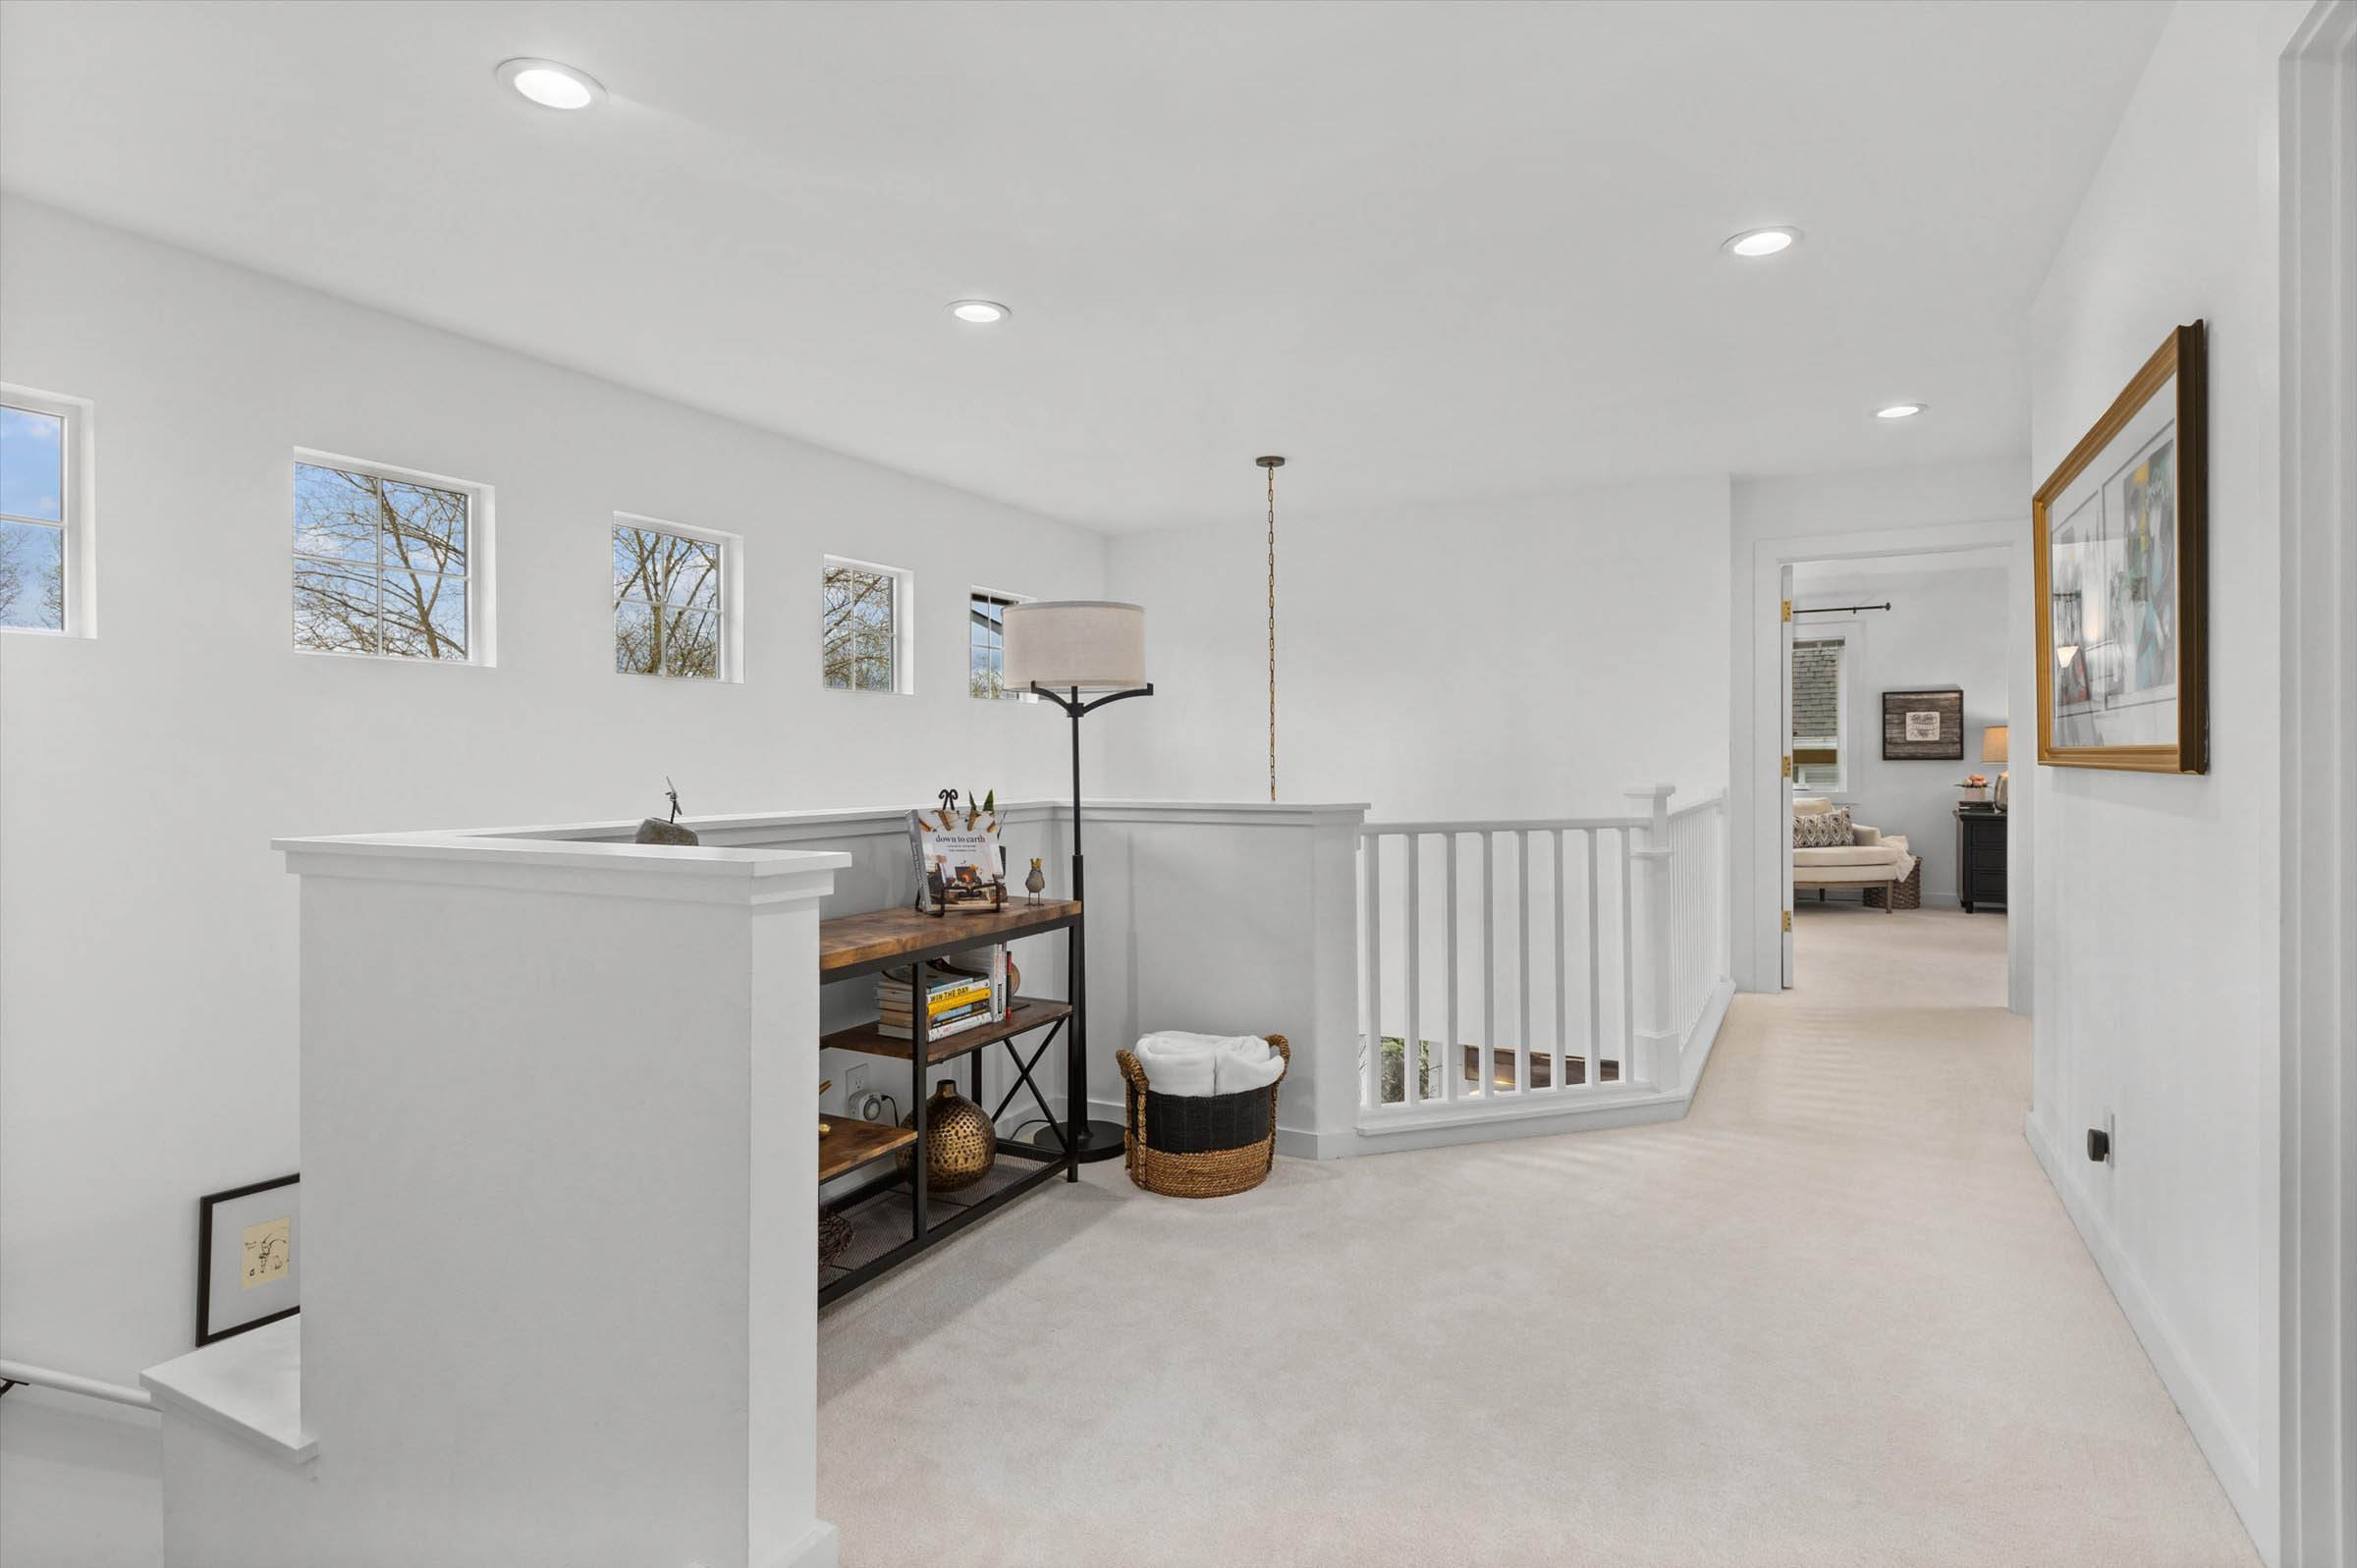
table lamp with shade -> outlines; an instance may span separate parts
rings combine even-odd
[[[1982,746],[1982,763],[1997,765],[2000,769],[1992,789],[1992,801],[1996,809],[2002,811],[2007,808],[2009,791],[2009,773],[2003,770],[2008,761],[2009,739],[2009,725],[1984,727]]]
[[[1044,601],[1009,605],[1004,612],[1004,688],[1032,692],[1062,708],[1071,720],[1071,899],[1084,902],[1079,722],[1084,716],[1112,702],[1154,693],[1144,675],[1143,609],[1137,605],[1100,601]],[[1069,983],[1074,1040],[1075,1081],[1069,1086],[1068,1121],[1076,1122],[1076,1158],[1083,1162],[1107,1160],[1123,1155],[1125,1129],[1118,1123],[1086,1118],[1085,941],[1072,945],[1072,971]],[[1069,1129],[1049,1126],[1033,1136],[1035,1146],[1060,1151]]]

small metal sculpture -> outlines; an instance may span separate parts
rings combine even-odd
[[[1042,895],[1046,883],[1042,867],[1042,860],[1036,857],[1031,859],[1030,866],[1024,885],[1029,894],[1029,902],[1036,905],[1042,901]]]
[[[682,808],[677,788],[667,775],[665,792],[670,800],[671,812],[669,819],[643,818],[634,837],[634,842],[641,844],[697,845],[700,841],[695,832],[678,823]]]

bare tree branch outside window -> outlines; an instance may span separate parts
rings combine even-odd
[[[721,678],[723,546],[719,543],[618,522],[613,531],[616,670],[620,673],[709,679]]]
[[[842,689],[890,691],[896,689],[897,599],[898,578],[894,573],[830,563],[824,568],[822,601],[822,676],[826,686]]]
[[[1023,695],[1018,691],[1011,691],[1005,686],[1004,621],[1005,610],[1018,601],[975,590],[969,597],[969,695],[993,700]]]
[[[467,659],[469,497],[463,492],[299,461],[295,469],[295,646],[311,651],[378,654],[396,657],[463,661]]]

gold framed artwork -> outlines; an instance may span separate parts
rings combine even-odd
[[[300,1310],[301,1229],[300,1173],[202,1196],[199,1205],[196,1344],[203,1345],[289,1316]]]
[[[2205,323],[2177,327],[2035,495],[2033,505],[2038,689],[2038,760],[2041,765],[2188,774],[2207,772],[2206,392]]]

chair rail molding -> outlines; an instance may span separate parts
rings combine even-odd
[[[2320,0],[2286,49],[2281,70],[2283,509],[2282,568],[2282,838],[2280,1543],[2281,1568],[2357,1568],[2357,1303],[2350,1299],[2357,1248],[2357,981],[2351,974],[2357,936],[2357,638],[2348,630],[2357,607],[2357,0]]]

